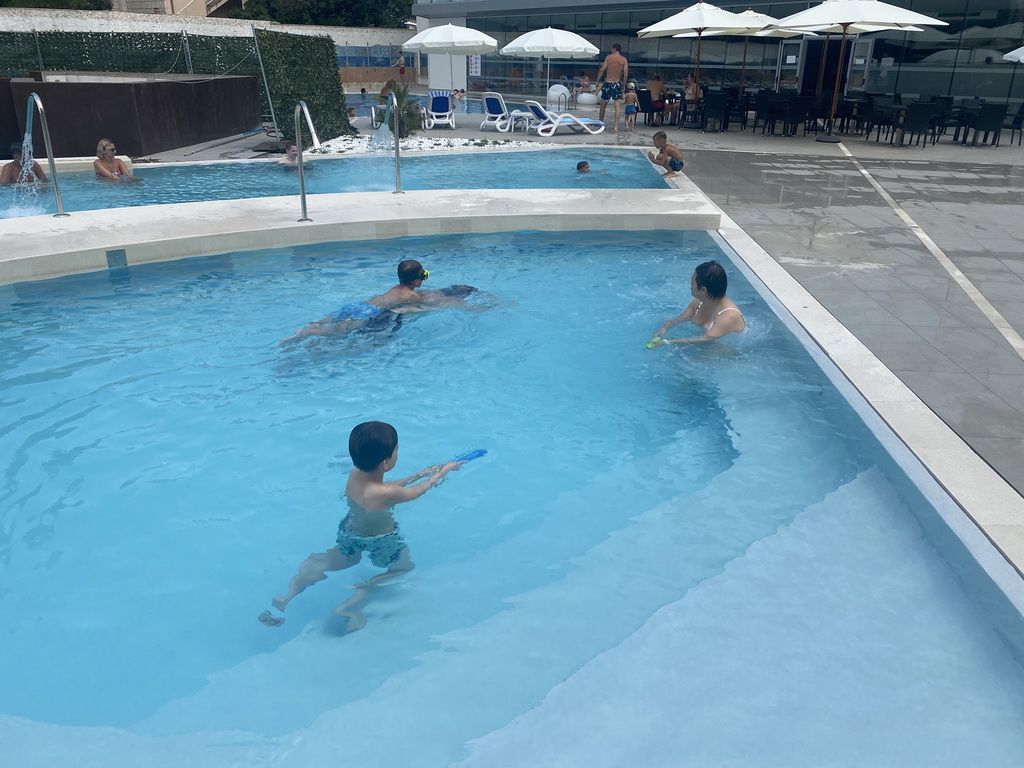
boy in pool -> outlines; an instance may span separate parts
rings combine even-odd
[[[355,593],[333,610],[334,614],[347,619],[347,629],[352,632],[365,626],[366,620],[358,606],[370,596],[369,588],[382,581],[408,573],[415,567],[392,513],[396,505],[414,500],[438,485],[449,472],[458,471],[465,462],[451,462],[426,468],[410,476],[386,482],[383,475],[395,467],[398,459],[398,435],[394,427],[384,422],[372,421],[357,425],[349,435],[349,452],[355,466],[349,474],[344,496],[350,510],[339,525],[336,546],[324,552],[311,554],[299,567],[298,572],[291,580],[287,594],[274,597],[271,602],[272,609],[259,614],[258,620],[268,626],[281,626],[285,621],[283,613],[291,600],[311,585],[327,578],[325,572],[344,570],[357,564],[365,552],[374,565],[387,570],[355,586]]]
[[[329,315],[298,330],[282,342],[293,342],[307,336],[345,333],[357,330],[382,331],[401,321],[401,315],[413,312],[459,305],[463,303],[464,298],[476,290],[473,286],[457,285],[437,290],[419,290],[430,275],[417,260],[405,260],[399,263],[397,270],[399,282],[385,293],[365,301],[349,303]]]
[[[663,131],[657,131],[652,138],[653,145],[660,151],[656,157],[651,151],[647,153],[651,162],[665,168],[667,172],[661,175],[665,178],[674,177],[684,166],[683,158],[680,150],[667,142],[667,134]]]
[[[592,171],[587,161],[581,161],[577,163],[576,168],[577,172],[582,174],[597,173],[603,173],[607,171],[607,169],[603,169],[595,171]]]

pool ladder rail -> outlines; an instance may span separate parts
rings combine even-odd
[[[297,161],[300,196],[301,217],[296,221],[301,222],[309,222],[313,220],[308,217],[307,203],[304,176],[304,166],[300,117],[304,117],[311,134],[314,148],[319,149],[321,145],[312,122],[306,103],[300,99],[296,105],[294,112],[294,121],[295,139],[297,150]],[[388,108],[394,119],[394,132],[396,183],[395,194],[402,194],[401,185],[399,133],[399,118],[397,106],[397,97],[391,93],[388,98]]]
[[[52,144],[45,111],[39,95],[34,92],[29,95],[27,103],[26,117],[25,143],[31,148],[31,139],[34,109],[39,112],[47,156],[49,170],[54,190],[58,212],[53,217],[67,217],[71,214],[64,212],[58,177]],[[23,157],[23,161],[27,158]]]

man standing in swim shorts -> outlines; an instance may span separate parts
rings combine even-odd
[[[608,102],[614,101],[615,117],[613,133],[619,133],[619,124],[623,103],[624,85],[628,77],[628,61],[621,53],[621,47],[618,43],[612,45],[612,51],[605,59],[598,73],[597,79],[600,92],[599,118],[603,123]]]

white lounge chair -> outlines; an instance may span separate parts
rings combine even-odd
[[[593,135],[601,133],[605,130],[605,124],[601,121],[589,118],[580,118],[569,113],[556,113],[548,110],[537,101],[527,100],[525,104],[535,119],[528,130],[535,130],[539,136],[551,136],[560,128],[568,128],[578,133],[583,132]]]
[[[522,123],[524,127],[528,129],[533,114],[518,110],[510,111],[507,107],[501,94],[496,92],[484,92],[481,97],[484,110],[485,119],[480,126],[481,131],[490,125],[500,132],[512,132],[518,124]]]
[[[425,129],[431,129],[438,125],[446,125],[456,129],[455,118],[455,107],[450,92],[440,91],[429,91],[428,96],[428,104],[426,108],[423,123]]]

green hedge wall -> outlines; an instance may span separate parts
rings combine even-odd
[[[337,57],[333,40],[327,36],[292,35],[257,28],[256,34],[273,101],[278,126],[283,136],[289,139],[294,139],[294,109],[299,100],[305,101],[318,136],[324,140],[353,132],[349,122],[344,93],[337,69]],[[304,147],[308,147],[311,140],[303,118],[302,125]]]
[[[0,32],[0,77],[27,77],[31,71],[130,72],[188,74],[183,35],[175,33],[31,32]],[[325,140],[352,132],[338,74],[334,43],[328,36],[309,36],[256,30],[280,129],[284,137],[291,138],[294,131],[293,110],[298,99],[306,101],[319,136]],[[258,77],[263,113],[270,114],[253,38],[187,35],[193,73],[200,75],[245,75]]]

